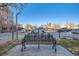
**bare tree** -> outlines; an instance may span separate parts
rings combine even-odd
[[[18,41],[18,21],[19,15],[21,15],[23,8],[23,4],[19,3],[19,5],[17,2],[16,4],[12,4],[10,5],[16,9],[16,16],[15,14],[16,20],[16,38]]]

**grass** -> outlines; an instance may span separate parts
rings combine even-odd
[[[14,47],[15,46],[21,42],[18,40],[10,40],[12,41],[7,41],[7,42],[0,45],[0,55],[4,54],[6,52],[10,49]]]
[[[59,44],[66,48],[74,54],[74,55],[79,56],[79,40],[69,40],[65,39],[61,39],[57,41],[58,43]]]

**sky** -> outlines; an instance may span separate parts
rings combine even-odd
[[[38,25],[50,23],[62,24],[66,24],[67,22],[70,23],[77,23],[78,25],[79,21],[79,3],[31,3],[24,5],[21,15],[20,14],[18,22],[21,24],[31,24]]]

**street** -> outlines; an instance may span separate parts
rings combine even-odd
[[[0,33],[0,44],[4,43],[8,41],[12,40],[12,33],[10,32],[8,33]],[[18,32],[18,39],[22,39],[24,37],[25,33],[22,33]],[[14,34],[14,39],[16,39],[16,31]]]
[[[8,33],[0,33],[0,44],[10,40],[12,40],[12,33],[10,32]],[[71,38],[74,37],[78,38],[79,36],[78,34],[73,34],[70,32],[61,32],[60,35],[61,38],[66,37],[69,39],[73,39]],[[53,38],[59,39],[59,33],[57,32],[49,32],[55,37]],[[18,39],[21,39],[25,37],[23,36],[27,33],[24,33],[18,32]],[[16,31],[14,34],[14,39],[16,39]]]

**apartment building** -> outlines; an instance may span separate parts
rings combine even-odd
[[[12,28],[13,18],[13,14],[10,8],[8,7],[0,7],[0,30],[8,30]]]

